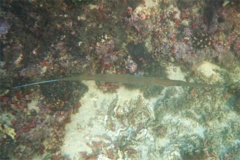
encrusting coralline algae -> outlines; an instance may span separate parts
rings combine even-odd
[[[115,1],[99,0],[68,0],[50,1],[34,0],[20,1],[1,1],[0,6],[0,143],[0,159],[56,159],[60,160],[87,159],[109,160],[114,159],[120,160],[135,159],[189,160],[196,159],[240,159],[239,124],[239,90],[240,68],[239,64],[240,50],[239,46],[240,28],[240,2],[236,0],[225,1],[199,0],[121,0]]]

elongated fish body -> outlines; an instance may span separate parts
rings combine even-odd
[[[60,79],[56,79],[44,81],[37,82],[13,87],[13,89],[16,89],[30,86],[42,84],[55,82],[62,81],[76,81],[91,80],[107,82],[113,82],[125,84],[142,85],[147,85],[166,86],[180,86],[199,87],[204,87],[217,88],[221,88],[225,87],[225,85],[215,84],[194,83],[192,83],[176,80],[163,80],[158,78],[150,77],[141,77],[132,75],[120,74],[97,74],[89,75],[91,74],[87,75],[83,75],[65,78]]]

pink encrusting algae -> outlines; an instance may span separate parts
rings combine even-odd
[[[74,159],[191,159],[239,159],[239,113],[239,92],[240,24],[240,0],[207,0],[203,1],[195,0],[89,0],[29,1],[20,0],[18,1],[1,1],[0,6],[0,143],[0,159],[53,159],[57,160]]]

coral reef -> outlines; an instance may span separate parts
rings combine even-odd
[[[205,1],[191,0],[111,0],[61,0],[57,1],[39,0],[19,0],[17,1],[1,1],[0,6],[0,143],[0,159],[53,159],[57,160],[80,159],[182,159],[186,160],[195,159],[240,159],[239,124],[239,90],[240,68],[239,64],[240,52],[240,4],[238,0]],[[68,77],[68,81],[57,81]],[[44,84],[39,82],[54,82]],[[228,86],[223,84],[233,84]]]

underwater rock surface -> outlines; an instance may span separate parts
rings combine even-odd
[[[0,8],[0,159],[17,159],[94,160],[125,160],[129,159],[138,160],[193,160],[226,159],[240,160],[240,119],[239,115],[240,67],[240,1],[212,0],[109,0],[64,0],[53,1],[43,0],[19,0],[17,1],[1,1]]]

